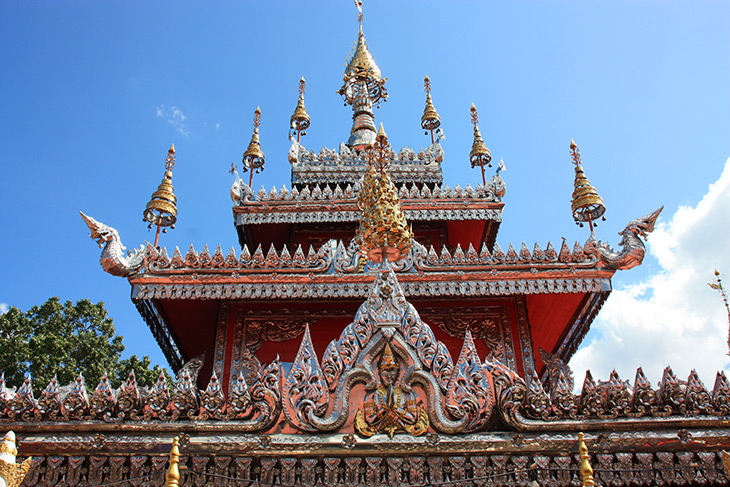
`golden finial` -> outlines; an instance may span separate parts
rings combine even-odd
[[[8,487],[20,487],[26,475],[30,468],[32,459],[29,457],[21,464],[16,464],[16,458],[18,451],[16,445],[16,438],[14,432],[10,431],[6,433],[0,446],[0,479],[4,480],[4,484]]]
[[[596,486],[593,477],[593,470],[591,466],[588,453],[588,449],[584,440],[584,434],[579,431],[578,438],[580,460],[580,468],[581,486]]]
[[[603,216],[606,210],[605,206],[602,199],[585,175],[581,162],[580,151],[575,142],[571,139],[570,149],[575,169],[574,191],[572,195],[571,206],[573,217],[576,223],[582,227],[584,222],[588,222],[591,232],[594,232],[595,221]]]
[[[160,228],[165,227],[162,231],[166,234],[166,227],[175,228],[177,211],[176,202],[176,197],[173,190],[172,177],[172,171],[175,165],[175,149],[173,143],[168,152],[165,162],[166,171],[162,181],[158,187],[157,191],[154,192],[143,213],[143,220],[149,223],[148,228],[157,227],[154,246],[157,247],[159,242]]]
[[[730,306],[728,302],[728,298],[725,290],[723,287],[719,271],[715,269],[714,273],[717,283],[707,283],[711,288],[717,290],[720,294],[722,298],[727,311],[729,325],[730,323]],[[728,348],[730,351],[730,329],[729,327],[728,338]],[[730,352],[727,354],[730,355]]]
[[[299,100],[294,112],[290,119],[290,125],[292,129],[296,130],[297,134],[297,142],[300,142],[301,135],[306,135],[305,131],[310,125],[310,118],[306,110],[304,103],[305,81],[304,77],[302,77],[299,83]]]
[[[246,151],[244,152],[242,161],[243,167],[243,172],[250,171],[249,187],[252,187],[253,172],[260,173],[264,167],[265,159],[264,154],[261,149],[259,138],[259,128],[261,121],[261,111],[259,106],[255,111],[253,122],[254,129],[251,140]]]
[[[426,104],[423,115],[421,119],[421,127],[425,130],[430,131],[432,144],[435,142],[434,135],[434,130],[437,130],[440,126],[440,118],[432,102],[431,95],[431,83],[429,78],[426,74],[424,81],[424,90],[426,93]]]
[[[470,152],[470,160],[472,169],[473,167],[480,166],[484,185],[486,185],[486,180],[484,168],[485,165],[491,167],[491,154],[484,142],[478,127],[478,117],[477,110],[474,104],[472,102],[471,111],[471,121],[474,127],[474,138],[472,148]]]
[[[180,453],[179,448],[179,437],[174,437],[169,456],[168,468],[165,477],[165,482],[164,487],[175,487],[179,486],[180,475],[179,466]]]
[[[369,167],[364,177],[361,188],[358,194],[358,205],[362,212],[357,234],[361,242],[361,248],[371,261],[378,263],[382,262],[384,254],[390,262],[398,261],[411,249],[413,235],[401,207],[396,188],[386,170],[389,163],[390,153],[390,147],[382,123],[374,144],[368,147],[366,156],[369,163]]]

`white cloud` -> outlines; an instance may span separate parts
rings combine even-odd
[[[178,107],[174,106],[166,107],[165,105],[156,106],[156,116],[162,118],[166,118],[169,124],[172,125],[175,130],[182,135],[187,137],[190,133],[185,123],[186,117],[182,111]]]
[[[730,359],[727,355],[728,317],[721,296],[706,284],[715,281],[714,270],[718,269],[726,284],[730,284],[730,159],[728,159],[722,174],[697,205],[680,207],[668,222],[661,222],[649,237],[647,247],[662,268],[657,273],[634,285],[614,290],[591,327],[600,335],[577,351],[570,364],[576,376],[576,386],[581,387],[586,368],[590,369],[594,379],[606,379],[614,367],[623,379],[633,379],[637,367],[642,366],[647,378],[656,384],[666,366],[670,365],[679,378],[686,379],[691,369],[696,369],[707,388],[713,388],[716,370],[729,371]]]
[[[9,307],[10,306],[6,303],[0,303],[0,315],[5,313],[8,311]]]
[[[215,129],[218,130],[219,130],[221,125],[220,123],[216,123],[215,125]]]

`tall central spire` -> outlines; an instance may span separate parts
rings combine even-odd
[[[356,5],[358,9],[359,35],[355,50],[346,67],[343,78],[343,85],[338,92],[342,95],[346,103],[352,106],[353,112],[353,124],[347,145],[358,150],[373,144],[376,136],[376,129],[374,121],[373,106],[386,99],[388,95],[385,86],[386,78],[382,78],[381,73],[367,47],[362,27],[362,2],[356,0]]]

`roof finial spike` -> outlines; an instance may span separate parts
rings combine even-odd
[[[358,11],[358,20],[360,32],[361,36],[362,34],[363,13],[362,11],[362,0],[355,0],[355,4]]]
[[[477,110],[474,104],[472,103],[470,111],[471,111],[471,121],[474,127],[474,138],[472,148],[470,154],[470,160],[472,168],[479,166],[481,170],[484,185],[486,186],[486,179],[484,166],[488,166],[491,167],[491,153],[484,143],[478,127],[478,117]]]
[[[243,172],[251,171],[249,182],[249,188],[252,187],[253,172],[259,173],[263,170],[265,161],[264,154],[261,150],[259,136],[259,128],[261,121],[261,111],[259,106],[255,111],[253,125],[254,125],[254,129],[251,140],[245,152],[244,152],[242,161],[243,165]]]
[[[603,216],[606,210],[605,206],[602,199],[585,175],[582,165],[579,148],[571,138],[570,150],[575,168],[574,190],[572,195],[571,206],[573,217],[576,223],[581,226],[584,222],[588,222],[591,234],[594,234],[595,221]]]
[[[143,221],[148,222],[150,229],[153,225],[157,227],[154,247],[158,247],[159,237],[161,227],[170,227],[174,229],[176,221],[177,210],[176,203],[176,197],[174,193],[172,181],[172,171],[175,165],[175,149],[173,143],[166,156],[165,165],[165,173],[162,181],[147,204],[143,213]]]
[[[595,486],[593,475],[593,470],[590,463],[590,458],[588,453],[588,449],[584,440],[584,434],[579,431],[578,437],[578,441],[580,461],[580,467],[579,471],[581,479],[581,486]]]
[[[297,143],[299,143],[302,135],[306,135],[305,131],[310,125],[310,118],[306,110],[304,103],[305,81],[304,76],[300,80],[298,89],[299,93],[299,99],[294,112],[290,119],[290,128],[297,131]]]
[[[425,130],[430,131],[432,144],[435,142],[434,131],[440,134],[440,117],[435,108],[432,102],[431,95],[431,82],[427,74],[424,79],[424,90],[426,93],[426,105],[421,120],[421,127]]]

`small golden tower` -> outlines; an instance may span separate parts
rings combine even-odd
[[[486,146],[482,138],[478,125],[478,116],[476,107],[472,103],[471,110],[471,121],[474,127],[474,139],[471,151],[470,152],[470,160],[472,169],[477,166],[481,167],[481,172],[483,179],[483,184],[486,185],[486,180],[484,167],[485,165],[491,167],[491,154],[489,150]]]
[[[148,228],[157,227],[154,246],[158,246],[161,227],[165,227],[162,232],[166,234],[166,227],[175,228],[176,218],[177,214],[176,197],[173,191],[172,176],[172,171],[175,165],[175,149],[173,143],[168,152],[165,163],[166,170],[163,179],[158,188],[152,195],[151,199],[147,204],[143,214],[143,221],[150,223]]]
[[[243,172],[250,171],[249,186],[251,189],[254,170],[257,173],[261,172],[264,168],[265,159],[264,154],[261,149],[259,138],[259,129],[261,118],[261,111],[259,107],[256,108],[253,121],[254,129],[251,140],[246,151],[244,152],[242,161],[243,165]]]
[[[382,262],[384,255],[390,263],[401,259],[411,248],[413,235],[402,210],[395,186],[387,172],[387,168],[389,164],[390,148],[382,123],[374,144],[366,150],[369,163],[369,167],[364,177],[361,189],[358,195],[358,205],[362,212],[358,232],[363,253],[372,261],[378,263]]]
[[[584,440],[584,434],[580,431],[578,435],[578,440],[580,460],[580,467],[579,471],[581,479],[581,486],[595,486],[593,475],[593,470],[589,458],[588,449]]]
[[[602,199],[585,175],[584,171],[581,164],[580,151],[574,141],[571,139],[570,149],[572,158],[575,165],[575,172],[574,189],[571,202],[572,214],[576,224],[582,227],[584,222],[588,222],[591,232],[594,233],[595,221],[603,216],[606,210],[605,206]]]
[[[4,480],[6,487],[20,487],[24,479],[30,468],[32,459],[28,458],[21,464],[16,464],[16,458],[18,451],[16,447],[16,440],[14,432],[8,431],[5,435],[0,447],[0,480]]]
[[[353,54],[347,63],[343,77],[343,85],[337,92],[343,96],[346,105],[352,106],[353,114],[353,123],[349,139],[346,145],[358,151],[364,151],[375,142],[376,135],[376,128],[374,120],[373,106],[379,106],[380,102],[386,99],[388,95],[385,83],[387,78],[382,77],[381,72],[374,60],[367,46],[363,32],[362,24],[363,20],[361,1],[356,0],[358,15],[359,30],[357,43]]]
[[[179,437],[174,437],[169,456],[168,468],[165,477],[165,482],[164,487],[175,487],[179,486],[180,475],[179,466],[180,455],[179,446]]]
[[[434,130],[438,131],[441,124],[440,117],[435,108],[432,102],[431,95],[431,83],[429,78],[426,74],[424,81],[424,89],[426,93],[426,103],[423,115],[421,118],[421,128],[425,130],[427,135],[429,130],[430,132],[432,145],[435,141],[434,136]]]
[[[290,127],[297,132],[297,142],[299,143],[302,135],[306,135],[305,131],[310,125],[310,118],[306,110],[304,103],[305,81],[304,77],[302,77],[299,83],[299,100],[294,112],[290,119]]]

